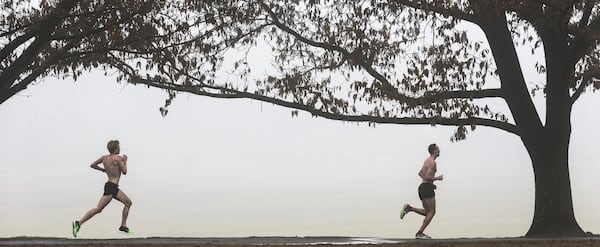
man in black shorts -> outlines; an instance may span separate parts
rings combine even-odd
[[[435,161],[440,156],[440,149],[436,144],[432,144],[427,148],[430,155],[425,161],[422,168],[418,174],[422,178],[422,182],[419,187],[418,190],[419,197],[423,205],[423,209],[411,207],[409,204],[405,204],[401,212],[400,217],[402,220],[408,212],[414,212],[419,214],[425,216],[424,220],[422,225],[414,237],[420,239],[431,239],[431,237],[425,234],[424,231],[431,221],[435,213],[436,202],[435,201],[435,192],[436,186],[434,185],[434,181],[439,180],[443,180],[443,175],[435,176],[437,169],[437,165]]]
[[[107,174],[109,180],[105,183],[103,194],[97,206],[88,211],[79,221],[75,221],[72,223],[73,235],[76,238],[81,226],[88,220],[103,210],[110,202],[113,198],[116,199],[124,204],[124,208],[122,214],[122,221],[118,231],[125,233],[132,234],[126,224],[128,215],[132,202],[128,196],[123,191],[118,188],[118,184],[120,179],[121,174],[126,175],[127,173],[127,155],[119,155],[120,151],[119,140],[112,140],[108,142],[107,146],[109,153],[108,155],[104,155],[92,163],[90,167],[103,172]],[[103,163],[103,169],[98,165]]]

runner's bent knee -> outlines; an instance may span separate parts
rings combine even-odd
[[[436,214],[436,210],[435,209],[431,209],[427,211],[429,212],[427,214],[434,216]]]

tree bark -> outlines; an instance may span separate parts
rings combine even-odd
[[[535,181],[535,203],[533,221],[526,235],[533,237],[562,236],[583,236],[584,232],[578,224],[575,218],[573,209],[569,170],[568,155],[570,132],[570,126],[562,126],[569,129],[559,130],[555,128],[545,129],[541,137],[534,141],[524,141],[526,147],[531,157],[534,173]]]

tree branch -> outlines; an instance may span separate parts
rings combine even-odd
[[[305,75],[311,73],[312,71],[325,70],[329,69],[330,70],[336,69],[340,67],[346,62],[347,59],[344,55],[340,60],[339,62],[330,64],[331,65],[326,65],[316,66],[302,72],[301,75]]]
[[[598,15],[592,19],[587,29],[589,30],[590,34],[589,33],[590,42],[593,43],[600,40],[600,15]]]
[[[351,59],[356,62],[368,73],[381,83],[385,92],[388,97],[395,99],[401,102],[407,103],[418,104],[417,99],[399,93],[397,88],[392,85],[386,78],[374,69],[371,65],[367,64],[366,60],[359,50],[357,50],[350,52],[344,48],[339,46],[323,42],[319,42],[308,39],[289,27],[282,23],[274,12],[270,9],[268,5],[261,1],[260,4],[269,14],[273,21],[274,25],[302,42],[312,46],[332,51],[336,51],[342,53],[343,56]]]
[[[19,31],[27,28],[31,26],[32,24],[30,23],[28,23],[26,24],[14,27],[13,29],[5,30],[7,31],[3,30],[2,31],[0,34],[0,38],[3,37],[9,36]]]
[[[21,72],[27,69],[27,65],[31,63],[35,57],[37,57],[39,50],[49,41],[48,37],[44,36],[40,36],[34,40],[20,56],[6,69],[0,73],[0,91],[10,88],[18,77]]]
[[[578,28],[585,28],[587,25],[590,19],[592,11],[594,7],[596,0],[586,0],[585,3],[583,14],[578,26],[580,27]]]
[[[594,79],[596,79],[600,78],[600,67],[595,67],[583,73],[575,79],[581,79],[582,81],[578,88],[576,90],[571,97],[571,104],[574,104],[579,98],[583,92],[585,92],[586,88],[592,83]]]
[[[7,100],[19,92],[26,89],[30,83],[37,79],[39,75],[46,71],[45,70],[49,68],[49,64],[45,64],[44,66],[41,66],[32,71],[33,72],[20,81],[15,85],[10,87],[5,90],[0,91],[0,104],[4,103]]]
[[[437,6],[436,4],[430,3],[424,0],[394,0],[392,2],[416,9],[420,9],[425,11],[429,11],[446,16],[450,16],[459,19],[474,23],[478,23],[478,19],[474,16],[465,12],[465,11],[460,9],[456,7],[449,8]]]
[[[0,61],[1,61],[7,58],[15,49],[23,44],[35,36],[36,30],[32,30],[18,37],[11,41],[3,47],[0,51]]]
[[[542,10],[544,5],[548,4],[538,1],[527,1],[523,2],[515,2],[512,4],[519,7],[512,8],[511,11],[515,11],[522,18],[531,23],[534,27],[538,27],[538,25],[547,25],[549,20]]]
[[[46,70],[57,63],[60,59],[60,55],[72,48],[78,43],[76,42],[70,42],[64,47],[60,50],[56,52],[52,55],[46,58],[46,60],[39,66],[31,71],[29,75],[21,80],[14,86],[10,86],[4,90],[0,90],[0,105],[14,95],[21,91],[26,89],[30,83],[37,79],[42,73],[46,72]]]
[[[432,97],[440,97],[444,99],[477,99],[486,98],[503,97],[501,90],[502,89],[497,88],[493,89],[486,89],[471,91],[455,91],[439,92],[433,93]]]
[[[134,16],[128,16],[128,18],[125,18],[121,20],[115,22],[111,22],[107,23],[110,25],[105,25],[99,28],[91,29],[87,32],[83,32],[79,34],[75,35],[52,35],[52,39],[55,40],[72,40],[76,39],[79,40],[92,35],[95,34],[100,33],[107,30],[113,30],[113,28],[118,27],[119,24],[123,24],[126,23],[134,18]]]
[[[39,36],[41,32],[48,32],[48,30],[53,28],[58,22],[58,18],[61,14],[64,8],[70,8],[74,5],[73,1],[64,1],[60,2],[56,9],[55,9],[45,18],[41,19],[38,23],[34,24],[29,24],[19,28],[31,26],[31,27],[27,32],[11,41],[3,47],[0,51],[0,61],[5,59],[7,57],[18,47],[35,36]]]
[[[38,54],[42,47],[50,41],[50,34],[55,28],[59,20],[58,16],[72,8],[76,4],[76,0],[65,0],[59,2],[56,8],[49,14],[47,18],[41,21],[42,22],[29,32],[36,37],[35,39],[9,67],[0,73],[0,91],[7,90],[11,87],[21,72],[26,70],[28,66]],[[19,44],[11,50],[7,50],[3,49],[0,58],[4,60],[4,55],[8,56]],[[28,38],[22,42],[25,42],[31,38]],[[24,35],[25,39],[28,35]]]
[[[165,82],[156,82],[151,80],[140,78],[135,78],[130,82],[136,84],[142,84],[162,89],[183,92],[216,98],[231,99],[248,98],[281,106],[308,112],[315,116],[321,117],[333,120],[338,120],[352,122],[365,122],[387,124],[424,125],[464,126],[473,125],[483,126],[497,128],[513,134],[520,135],[520,132],[516,126],[509,123],[496,120],[480,118],[461,118],[457,119],[447,118],[427,118],[405,117],[395,118],[365,115],[348,115],[332,113],[319,110],[299,103],[291,102],[266,96],[236,90],[227,88],[220,88],[222,92],[218,93],[204,91],[202,86],[190,85],[182,85]]]

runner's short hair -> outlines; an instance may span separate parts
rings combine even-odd
[[[436,150],[437,146],[434,142],[432,145],[431,143],[428,147],[428,151],[430,154],[434,154],[432,153]]]
[[[113,154],[114,154],[119,146],[119,141],[117,140],[110,140],[107,144],[107,148],[110,153]]]

